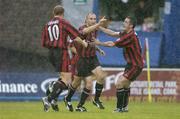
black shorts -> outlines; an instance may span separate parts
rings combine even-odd
[[[69,56],[67,50],[63,50],[59,48],[50,48],[49,51],[49,59],[51,63],[55,69],[56,72],[70,72],[70,61]]]
[[[77,68],[76,75],[82,77],[86,77],[92,75],[92,69],[93,71],[96,67],[100,66],[99,60],[98,60],[97,56],[93,56],[93,57],[84,58],[80,57],[77,63],[76,68]]]
[[[136,79],[140,74],[141,73],[143,68],[142,68],[138,66],[134,66],[130,64],[127,64],[125,68],[125,70],[123,74],[123,76],[127,78],[128,80],[132,81],[136,80]]]

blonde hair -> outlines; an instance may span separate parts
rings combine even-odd
[[[56,7],[55,5],[53,12],[54,16],[59,15],[60,15],[64,14],[64,9],[61,5],[57,5]]]
[[[85,17],[85,22],[84,20],[85,24],[87,24],[87,20],[90,14],[91,15],[95,15],[95,13],[91,12],[89,12]]]

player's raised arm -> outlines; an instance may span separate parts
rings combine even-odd
[[[82,31],[83,34],[87,34],[97,29],[97,27],[98,29],[100,25],[101,26],[108,20],[104,18],[106,17],[103,17],[103,18],[99,20],[99,22],[91,26],[88,26],[88,24],[86,25],[89,27],[84,28]],[[86,18],[85,23],[87,23],[87,22],[91,24],[90,25],[92,24],[91,23],[96,22],[96,15],[92,13],[90,13],[85,17],[89,17],[91,18]],[[92,15],[89,15],[90,14]],[[87,21],[88,20],[90,21]]]

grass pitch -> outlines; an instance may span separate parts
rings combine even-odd
[[[115,106],[115,101],[106,101],[104,102],[106,109],[104,110],[100,110],[95,107],[92,103],[92,102],[88,101],[85,106],[88,110],[88,112],[69,112],[65,107],[63,102],[61,101],[59,104],[60,111],[58,112],[53,112],[52,109],[48,112],[43,112],[42,103],[40,102],[0,102],[0,119],[180,119],[180,103],[150,103],[130,102],[129,107],[129,112],[127,113],[113,113],[112,111],[114,110]],[[74,108],[77,104],[77,102],[73,102]]]

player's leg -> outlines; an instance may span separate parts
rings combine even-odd
[[[79,59],[76,63],[75,67],[74,80],[70,86],[69,85],[69,90],[68,94],[64,99],[64,101],[66,105],[66,108],[67,106],[69,111],[73,111],[73,108],[71,102],[71,98],[75,92],[77,87],[79,86],[81,82],[81,78],[80,77],[84,76],[86,74],[87,70],[88,66],[87,68],[87,63],[85,58],[79,58]]]
[[[116,85],[117,93],[116,92],[117,96],[117,108],[119,112],[127,112],[128,110],[127,106],[128,106],[130,91],[130,85],[132,81],[136,80],[137,76],[139,76],[140,72],[141,74],[142,68],[131,66],[127,66],[124,72],[117,81]]]
[[[81,95],[80,101],[79,102],[76,108],[76,111],[84,112],[88,110],[82,105],[84,105],[86,100],[90,94],[92,88],[93,82],[92,78],[93,77],[89,76],[85,78],[85,87],[82,92]]]
[[[74,94],[76,90],[79,86],[81,82],[81,78],[78,76],[77,72],[77,68],[76,64],[78,61],[79,60],[76,61],[72,63],[71,64],[72,79],[72,82],[69,84],[68,89],[68,94],[65,96],[64,101],[69,102],[71,102],[71,99]]]
[[[122,109],[124,104],[126,92],[125,88],[126,90],[125,86],[129,86],[130,85],[130,81],[125,77],[122,75],[121,75],[117,81],[116,84],[116,93],[117,101],[116,110],[114,111],[121,112],[122,112]]]
[[[93,62],[96,67],[96,68],[92,70],[92,71],[95,76],[96,81],[95,90],[95,96],[93,100],[93,104],[99,108],[102,109],[104,109],[104,107],[102,103],[99,98],[100,98],[103,88],[105,78],[107,75],[108,74],[104,71],[103,71],[101,66],[99,66],[99,62],[97,58],[94,58]]]
[[[60,79],[58,81],[57,80],[53,86],[52,92],[48,95],[48,101],[51,102],[52,102],[57,99],[60,94],[63,90],[66,90],[68,85],[71,81],[71,73],[69,72],[61,72],[60,75]],[[52,105],[53,107],[53,104]]]
[[[66,90],[68,85],[71,81],[71,73],[69,67],[70,62],[68,58],[66,57],[68,56],[67,51],[63,51],[63,52],[64,53],[60,55],[63,57],[56,58],[56,63],[55,61],[56,67],[56,71],[58,71],[59,69],[60,73],[60,78],[55,83],[53,86],[52,91],[48,96],[48,102],[50,102],[53,109],[53,110],[57,111],[59,110],[58,108],[57,101],[58,97],[63,90]],[[54,52],[54,55],[58,55],[58,52]],[[61,51],[62,53],[62,50],[60,50]]]
[[[73,111],[73,107],[71,101],[71,99],[75,92],[78,87],[80,86],[81,82],[81,78],[77,76],[74,75],[74,77],[73,82],[69,85],[68,89],[68,93],[66,97],[65,95],[64,101],[66,106],[68,110],[72,112]]]
[[[52,92],[54,85],[56,82],[57,81],[53,81],[51,82],[50,82],[46,91],[46,97],[48,97]],[[52,101],[51,100],[51,105],[54,111],[59,111],[58,104],[57,105],[58,100],[58,96],[57,98]],[[47,110],[46,108],[45,110]],[[59,79],[58,78],[58,80],[59,80]]]
[[[61,49],[55,48],[50,48],[49,51],[49,60],[54,67],[56,72],[59,72],[59,67],[61,67],[62,63],[61,56],[62,58],[63,53]],[[42,99],[44,107],[44,111],[46,111],[46,113],[49,109],[51,105],[51,101],[53,100],[49,101],[51,100],[48,100],[48,97],[51,95],[52,91],[51,93],[49,89],[47,89],[46,94],[47,97],[43,97]],[[55,88],[53,88],[55,83],[53,83],[51,92],[53,89]]]

